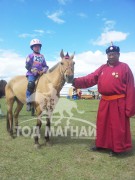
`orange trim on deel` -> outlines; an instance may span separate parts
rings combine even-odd
[[[102,95],[102,99],[107,100],[115,100],[120,98],[124,98],[125,96],[125,94],[120,94],[118,95],[114,95],[108,96]]]

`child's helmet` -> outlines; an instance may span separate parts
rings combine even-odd
[[[34,45],[40,45],[41,48],[42,46],[42,44],[40,40],[38,39],[32,39],[30,42],[30,48],[32,49]]]

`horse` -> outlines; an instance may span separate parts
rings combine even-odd
[[[43,112],[45,112],[46,119],[46,123],[45,144],[50,144],[50,139],[49,135],[51,124],[51,116],[60,96],[60,92],[65,83],[65,82],[70,83],[72,83],[74,76],[74,66],[75,62],[73,60],[74,56],[74,52],[70,57],[68,54],[65,56],[63,51],[62,49],[60,53],[61,61],[59,62],[50,69],[49,70],[46,74],[44,74],[37,80],[36,84],[36,88],[32,96],[31,100],[35,109],[37,118],[36,131],[34,139],[34,144],[36,148],[40,147],[39,142],[39,136],[38,134],[41,128],[42,124],[42,120]],[[7,83],[5,92],[6,92],[7,114],[7,130],[12,138],[13,136],[13,121],[14,119],[16,133],[17,131],[19,126],[18,125],[18,118],[19,114],[23,107],[23,106],[26,102],[26,90],[28,82],[26,76],[21,75],[23,76],[16,76],[13,78]],[[15,110],[13,114],[13,107],[15,101],[17,105]]]

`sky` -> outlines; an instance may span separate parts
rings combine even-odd
[[[135,76],[135,19],[135,0],[124,0],[122,1],[114,0],[45,0],[0,0],[1,23],[0,30],[0,79],[10,80],[13,76],[26,74],[25,61],[28,54],[32,53],[32,52],[29,46],[30,41],[35,38],[40,39],[42,43],[42,47],[41,52],[45,57],[47,63],[50,68],[60,60],[60,52],[62,48],[65,53],[73,54],[75,52],[74,62],[75,60],[75,77],[78,77],[86,75],[96,70],[102,64],[106,63],[107,59],[105,52],[106,48],[109,46],[111,41],[116,45],[120,47],[120,61],[127,63]]]

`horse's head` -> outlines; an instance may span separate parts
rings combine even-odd
[[[60,56],[62,59],[60,63],[61,67],[61,73],[63,73],[65,81],[68,83],[72,83],[72,81],[74,77],[74,66],[75,62],[73,61],[74,55],[74,54],[70,56],[69,57],[68,52],[65,56],[63,50],[61,50]]]

